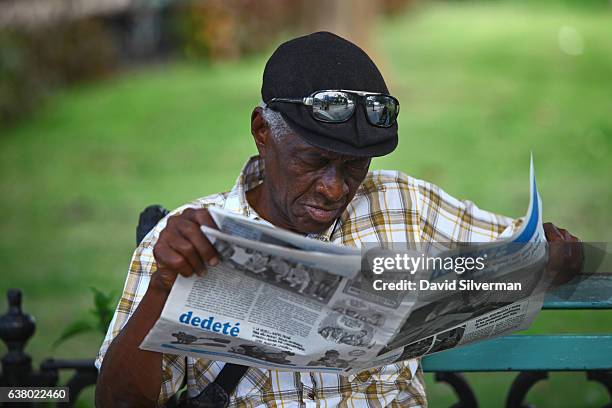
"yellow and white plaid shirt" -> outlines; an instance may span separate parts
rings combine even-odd
[[[406,242],[412,243],[487,242],[511,232],[517,224],[509,218],[483,211],[470,202],[457,200],[434,185],[408,176],[399,171],[370,171],[352,201],[336,224],[323,234],[311,237],[349,246],[359,247],[365,243]],[[230,407],[427,407],[423,375],[419,362],[415,359],[389,365],[347,377],[329,373],[309,372],[293,373],[250,367],[231,396]],[[133,314],[147,289],[150,277],[157,269],[152,250],[166,223],[165,218],[146,236],[134,253],[122,296],[96,360],[98,369],[110,344]],[[162,384],[158,402],[162,404],[179,390],[185,378],[189,396],[196,396],[213,380],[224,366],[223,362],[164,354],[162,365]],[[263,165],[256,155],[248,161],[231,191],[200,198],[173,211],[172,215],[189,207],[200,208],[215,205],[255,219],[257,215],[247,202],[246,193],[263,181]]]

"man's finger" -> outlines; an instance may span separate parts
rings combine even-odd
[[[180,230],[169,239],[166,242],[167,245],[186,259],[188,263],[191,267],[194,273],[200,274],[205,268],[205,265],[202,260],[196,249],[189,240],[185,239],[181,234]]]
[[[179,253],[164,243],[159,243],[154,247],[153,252],[154,256],[159,268],[170,270],[187,277],[193,275],[193,269],[189,262]]]
[[[564,241],[563,240],[563,235],[555,225],[549,222],[543,224],[543,228],[548,242]]]
[[[562,229],[560,230],[563,235],[565,241],[571,242],[575,242],[579,241],[579,240],[565,229]]]
[[[203,264],[213,266],[217,264],[219,260],[218,254],[214,247],[200,229],[200,225],[191,221],[183,219],[181,223],[178,225],[178,229],[183,238],[184,238],[190,242],[196,250]]]
[[[582,244],[580,240],[565,229],[557,227],[551,223],[545,223],[543,226],[547,240],[549,243],[549,257],[547,266],[547,270],[553,275],[553,282],[555,286],[571,281],[582,269],[583,259]]]
[[[184,217],[200,225],[205,225],[213,228],[218,229],[218,228],[212,217],[207,209],[204,208],[200,209],[188,209],[184,211]]]

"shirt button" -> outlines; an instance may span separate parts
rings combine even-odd
[[[307,395],[309,399],[314,400],[315,398],[315,393],[313,391],[309,391]]]

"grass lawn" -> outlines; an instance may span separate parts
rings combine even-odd
[[[148,204],[159,203],[171,209],[196,197],[230,188],[247,156],[255,152],[249,130],[250,111],[257,102],[265,57],[254,57],[229,65],[174,64],[124,74],[115,78],[58,92],[33,118],[0,134],[0,260],[4,269],[0,293],[13,286],[24,289],[24,309],[37,317],[37,333],[27,347],[37,363],[47,356],[74,358],[93,357],[101,340],[94,335],[74,339],[54,350],[50,346],[67,323],[86,313],[92,300],[88,287],[121,290],[134,242],[138,212]],[[590,241],[610,241],[612,124],[612,12],[498,4],[440,4],[416,10],[380,24],[375,41],[376,58],[402,104],[399,147],[393,154],[375,161],[374,168],[394,168],[438,184],[457,197],[470,199],[483,208],[512,216],[522,216],[528,202],[528,155],[533,151],[545,218]],[[603,388],[586,382],[583,374],[554,374],[551,381],[538,385],[529,396],[540,407],[599,407],[607,400]],[[602,312],[542,313],[530,332],[604,332],[612,328],[612,315]],[[483,407],[502,405],[512,374],[469,374]],[[559,30],[565,26],[580,33],[584,51],[575,57],[560,51]],[[429,381],[431,407],[448,406],[453,399],[449,389]],[[91,392],[83,397],[82,406],[90,404]]]

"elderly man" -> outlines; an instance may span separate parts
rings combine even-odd
[[[206,207],[217,206],[314,238],[357,247],[369,242],[480,242],[493,240],[516,225],[511,219],[480,210],[471,203],[457,200],[431,184],[395,171],[369,171],[371,157],[389,154],[398,144],[397,127],[398,101],[390,95],[382,75],[366,53],[353,44],[331,33],[320,32],[292,40],[281,45],[267,62],[263,76],[262,103],[251,115],[251,131],[259,154],[248,161],[231,191],[201,198],[176,210],[149,233],[134,254],[122,297],[97,360],[100,372],[96,395],[97,406],[151,406],[164,403],[186,383],[189,397],[196,397],[212,383],[228,383],[225,368],[233,366],[219,362],[140,350],[139,345],[158,318],[177,275],[201,275],[219,262],[218,254],[200,231],[200,225],[215,226]],[[297,373],[249,368],[238,379],[229,401],[231,407],[377,406],[414,407],[427,406],[422,371],[417,360],[408,360],[346,377],[327,373]],[[570,234],[547,223],[545,227],[549,241],[575,241]],[[575,253],[555,255],[559,267],[578,268]]]

